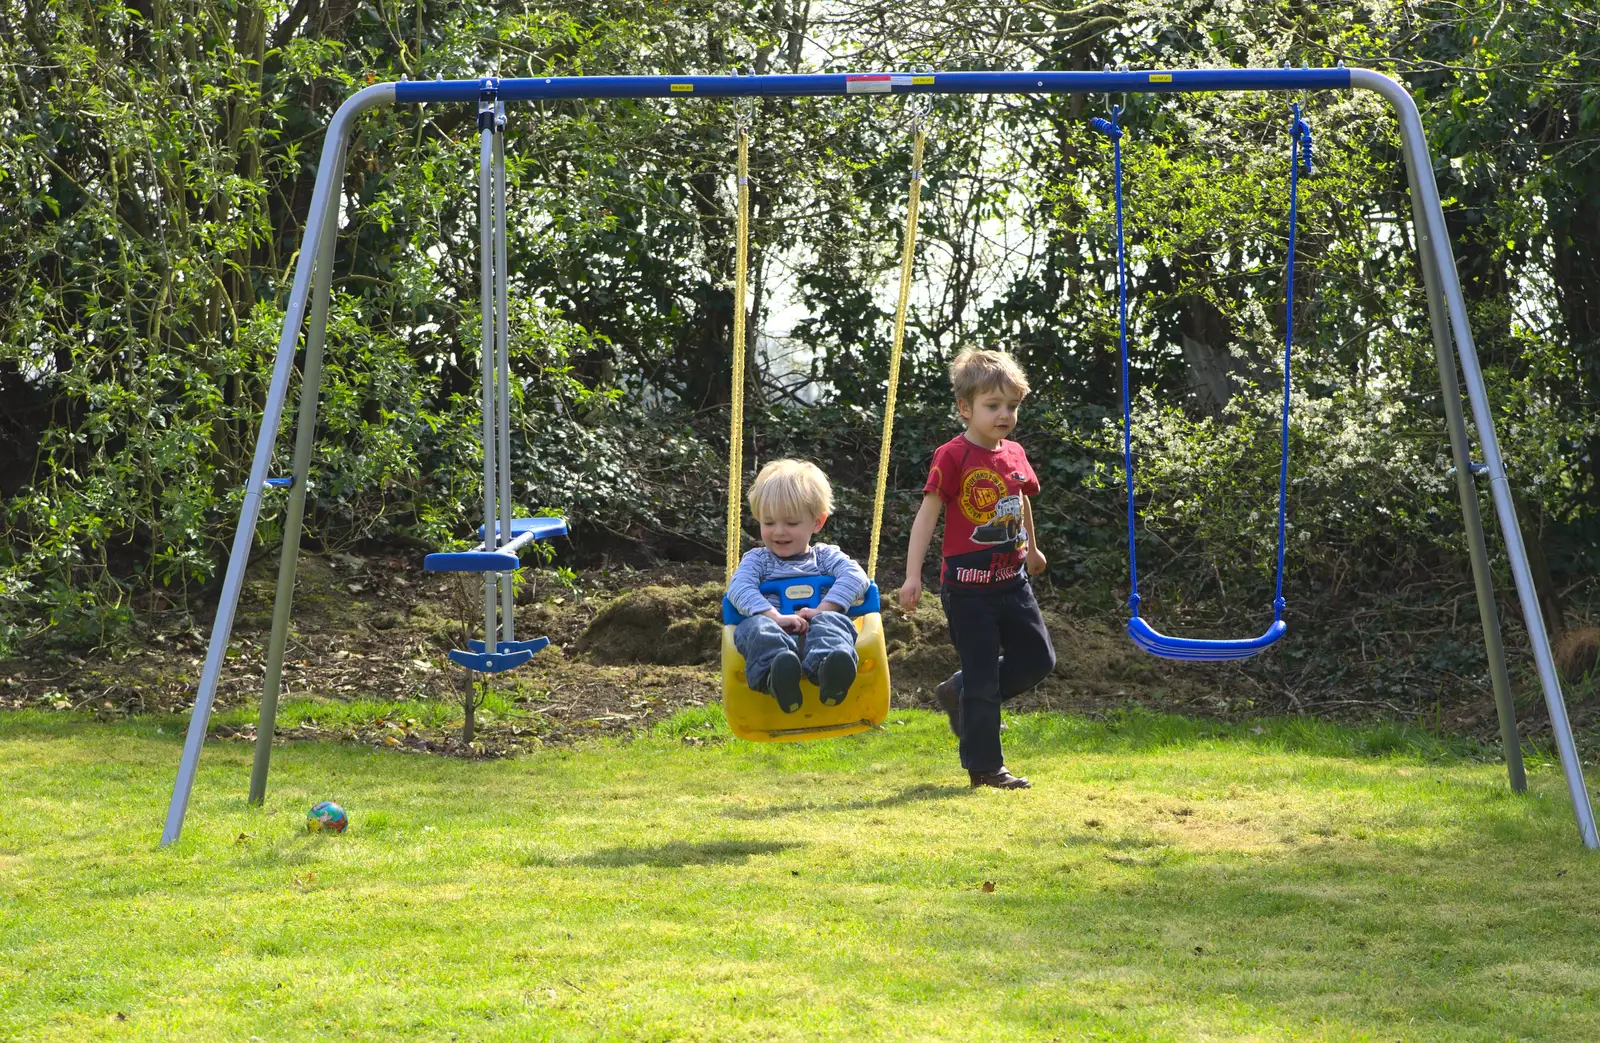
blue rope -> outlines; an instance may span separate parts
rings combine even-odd
[[[1110,121],[1097,117],[1091,122],[1094,128],[1109,137],[1113,142],[1115,215],[1117,255],[1117,283],[1119,298],[1119,329],[1121,394],[1123,406],[1124,459],[1127,500],[1130,588],[1130,605],[1133,615],[1137,617],[1139,602],[1135,542],[1136,520],[1133,467],[1131,445],[1131,414],[1129,353],[1127,349],[1127,297],[1124,225],[1123,182],[1120,144],[1123,134],[1119,124],[1122,107],[1113,106]]]
[[[1281,424],[1274,623],[1281,621],[1286,604],[1283,594],[1286,553],[1287,479],[1289,456],[1295,253],[1297,235],[1298,181],[1303,167],[1306,177],[1312,173],[1312,134],[1298,103],[1292,105],[1289,222],[1286,270],[1286,319]],[[1124,200],[1121,151],[1120,105],[1112,108],[1111,120],[1096,118],[1091,121],[1093,128],[1109,137],[1113,143],[1115,221],[1117,245],[1117,282],[1119,302],[1119,345],[1123,415],[1124,465],[1127,506],[1130,590],[1129,605],[1133,618],[1138,618],[1140,602],[1136,552],[1137,515],[1131,435],[1131,406],[1127,311],[1127,273],[1124,232]]]
[[[1309,126],[1302,117],[1300,104],[1291,105],[1290,193],[1286,271],[1285,340],[1283,371],[1283,389],[1275,599],[1273,603],[1276,620],[1281,620],[1286,604],[1283,594],[1286,551],[1287,480],[1289,456],[1291,389],[1291,363],[1293,339],[1295,250],[1297,237],[1298,182],[1302,163],[1302,148],[1305,172],[1309,176],[1311,172],[1311,134]]]

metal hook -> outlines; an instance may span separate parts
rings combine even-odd
[[[914,132],[920,129],[932,114],[933,108],[933,95],[929,93],[919,93],[908,97],[907,106],[911,119],[911,127]]]
[[[739,133],[746,133],[752,128],[756,100],[753,96],[737,97],[734,102],[735,130]]]
[[[1104,103],[1107,114],[1114,116],[1125,107],[1127,91],[1108,91],[1105,96]],[[1102,71],[1106,73],[1112,72],[1113,68],[1108,62],[1102,65]],[[1117,67],[1116,71],[1123,72],[1128,71],[1128,65],[1124,63]],[[1117,102],[1113,101],[1120,95],[1121,100]]]

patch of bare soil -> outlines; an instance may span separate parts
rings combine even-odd
[[[665,666],[711,664],[719,658],[721,642],[720,608],[724,590],[718,581],[695,585],[649,585],[629,591],[600,608],[576,642],[576,649],[600,664],[647,663]]]

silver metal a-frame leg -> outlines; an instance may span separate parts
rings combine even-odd
[[[329,193],[327,220],[318,251],[297,417],[297,429],[271,629],[267,651],[248,802],[258,806],[264,802],[281,685],[282,667],[290,624],[305,503],[309,488],[309,467],[315,440],[327,315],[330,306],[331,272],[337,233],[338,193]]]
[[[165,847],[179,838],[191,794],[254,538],[255,531],[312,283],[312,278],[325,236],[332,237],[337,220],[337,198],[342,179],[347,141],[354,118],[369,107],[394,101],[394,85],[386,83],[367,87],[346,100],[330,122],[282,329],[256,447],[215,618],[207,654],[160,843]]]
[[[1351,70],[1351,86],[1376,91],[1390,102],[1398,117],[1414,202],[1423,222],[1417,228],[1419,248],[1431,256],[1430,309],[1441,306],[1448,317],[1490,483],[1490,489],[1517,592],[1571,803],[1584,845],[1590,849],[1600,848],[1600,839],[1533,581],[1493,422],[1493,414],[1472,337],[1426,141],[1415,102],[1403,86],[1384,75],[1368,70]],[[1457,391],[1445,388],[1447,397]],[[1430,274],[1425,259],[1424,276]]]
[[[1436,266],[1418,194],[1412,193],[1414,226],[1417,230],[1420,263],[1427,295],[1447,428],[1456,472],[1456,483],[1462,510],[1487,659],[1509,782],[1515,793],[1526,793],[1527,785],[1518,730],[1490,564],[1478,501],[1478,492],[1472,468],[1470,442],[1461,407],[1460,386],[1447,317],[1441,305]]]

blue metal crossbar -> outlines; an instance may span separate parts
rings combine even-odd
[[[1130,586],[1128,632],[1137,647],[1164,658],[1194,661],[1217,661],[1250,658],[1278,641],[1288,629],[1282,618],[1286,603],[1283,595],[1286,549],[1287,475],[1289,453],[1295,250],[1297,227],[1298,180],[1303,166],[1306,175],[1312,173],[1311,132],[1297,103],[1292,106],[1286,290],[1286,328],[1284,349],[1277,526],[1276,571],[1273,623],[1260,636],[1244,639],[1197,639],[1162,635],[1140,617],[1136,544],[1137,519],[1132,446],[1127,309],[1127,267],[1124,232],[1124,204],[1121,150],[1120,106],[1112,108],[1112,119],[1093,118],[1091,126],[1111,140],[1113,147],[1121,381]]]
[[[779,610],[790,615],[799,607],[817,608],[835,581],[832,576],[793,576],[768,580],[760,585],[761,592],[779,597]],[[880,593],[876,582],[871,581],[859,602],[847,608],[846,615],[852,618],[882,611]],[[722,605],[723,624],[737,625],[747,618],[736,609],[725,594]]]
[[[833,95],[921,93],[940,94],[1101,92],[1106,93],[1163,93],[1204,91],[1345,89],[1351,87],[1351,71],[1344,69],[1259,69],[1095,72],[973,72],[764,75],[755,76],[614,76],[402,81],[394,85],[395,103],[479,102],[486,90],[503,102],[552,99],[829,96]]]

